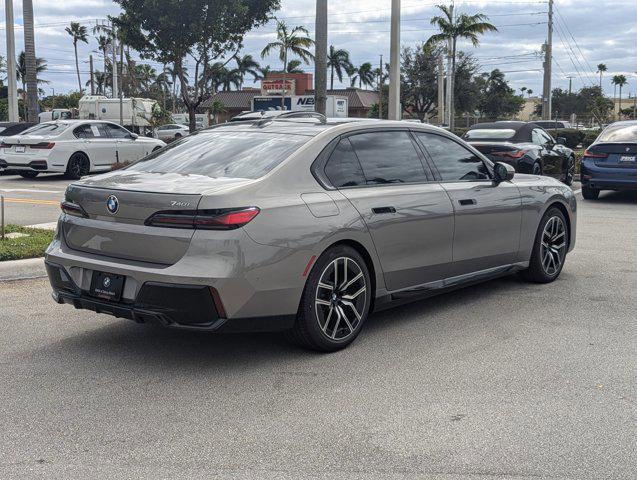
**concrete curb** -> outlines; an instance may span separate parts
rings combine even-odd
[[[34,259],[29,259],[0,262],[0,282],[6,281],[36,278],[41,278],[46,276],[46,271],[43,258],[32,258]]]

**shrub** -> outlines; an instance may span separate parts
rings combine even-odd
[[[585,134],[584,138],[582,141],[582,146],[585,148],[591,145],[596,139],[599,135],[600,131],[586,131]]]

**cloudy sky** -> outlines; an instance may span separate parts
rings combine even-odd
[[[553,85],[567,89],[570,75],[575,89],[599,82],[595,69],[599,62],[605,63],[609,70],[605,76],[604,87],[606,93],[612,94],[611,75],[625,73],[629,81],[624,93],[637,93],[637,51],[634,47],[637,33],[637,1],[631,0],[556,0]],[[463,42],[460,48],[473,54],[479,61],[483,71],[500,68],[516,89],[527,87],[537,93],[541,92],[542,64],[539,52],[547,34],[548,1],[498,0],[455,1],[459,12],[487,14],[500,31],[483,36],[479,48]],[[108,0],[34,0],[36,31],[36,54],[48,61],[48,71],[43,77],[51,83],[43,87],[48,94],[54,88],[57,93],[77,90],[72,42],[64,28],[71,21],[80,21],[90,28],[120,10],[116,4]],[[390,0],[329,0],[329,42],[337,47],[349,50],[354,63],[371,62],[377,66],[381,53],[386,61],[389,57]],[[402,44],[415,45],[426,40],[435,30],[429,22],[441,0],[402,0]],[[315,0],[282,0],[282,8],[276,15],[292,25],[305,25],[313,32]],[[244,52],[258,57],[263,46],[274,38],[274,22],[247,34]],[[101,69],[102,60],[92,37],[90,45],[80,45],[80,58],[83,81],[88,80],[88,55],[93,52],[96,68]],[[22,51],[23,41],[21,0],[14,0],[16,31],[16,52]],[[6,36],[2,33],[0,40],[0,55],[6,56]],[[279,60],[273,56],[261,62],[280,68]],[[5,23],[1,22],[0,28],[5,31]]]

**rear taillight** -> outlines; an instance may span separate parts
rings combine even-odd
[[[501,151],[491,152],[491,155],[500,156],[516,159],[518,159],[524,156],[527,152],[527,150],[515,150],[511,151]]]
[[[607,158],[609,154],[602,152],[592,152],[588,149],[586,149],[583,155],[584,157],[595,158]]]
[[[0,144],[0,148],[10,148],[13,146],[10,144],[6,144],[8,143],[1,142]]]
[[[145,225],[150,226],[172,228],[199,229],[212,230],[229,230],[242,227],[248,223],[257,216],[260,211],[258,207],[243,207],[245,208],[210,210],[180,211],[163,211],[155,213],[145,221]]]
[[[30,149],[51,149],[55,146],[55,142],[41,142],[41,143],[29,145]]]
[[[63,201],[60,205],[61,208],[64,213],[75,216],[86,218],[89,216],[84,209],[79,205],[72,202],[67,201]]]

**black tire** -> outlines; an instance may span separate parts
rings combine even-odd
[[[76,180],[90,173],[90,163],[88,158],[82,153],[74,153],[70,158],[67,165],[66,174],[68,178]]]
[[[565,179],[563,183],[567,185],[567,186],[571,186],[573,182],[575,171],[575,158],[576,157],[572,156],[569,159],[568,164],[567,171],[565,175]]]
[[[176,133],[174,139],[177,140],[181,138],[182,138],[182,134],[178,133]]]
[[[542,175],[542,170],[541,166],[539,162],[535,162],[532,167],[532,174],[535,175]]]
[[[153,148],[152,152],[155,152],[161,149],[163,147],[159,146],[157,146]]]
[[[600,190],[587,187],[583,187],[582,190],[582,195],[584,199],[589,200],[597,200],[599,196]]]
[[[338,245],[325,251],[316,261],[308,277],[302,296],[295,324],[292,330],[286,332],[286,337],[291,341],[306,348],[323,352],[337,351],[346,347],[353,342],[360,332],[368,316],[371,302],[374,294],[368,268],[362,256],[353,248],[343,245]],[[352,283],[347,289],[329,289],[334,285],[343,286]],[[348,282],[345,282],[345,268],[348,269]],[[329,300],[329,305],[317,303]],[[334,265],[336,265],[336,282],[334,276]]]
[[[20,171],[22,172],[18,172],[20,176],[26,179],[32,179],[36,178],[39,174],[41,172],[33,171]]]
[[[529,268],[521,272],[522,277],[529,282],[540,283],[549,283],[558,278],[564,265],[570,240],[567,222],[561,210],[555,207],[551,207],[543,216],[539,224],[535,238],[530,261]],[[560,221],[563,228],[563,236],[559,238],[555,238],[547,237],[545,230],[551,221]],[[545,250],[551,250],[550,255],[551,259],[542,256],[547,254]],[[560,247],[555,252],[552,247]],[[553,268],[549,267],[552,263]],[[546,267],[548,262],[549,268]]]

